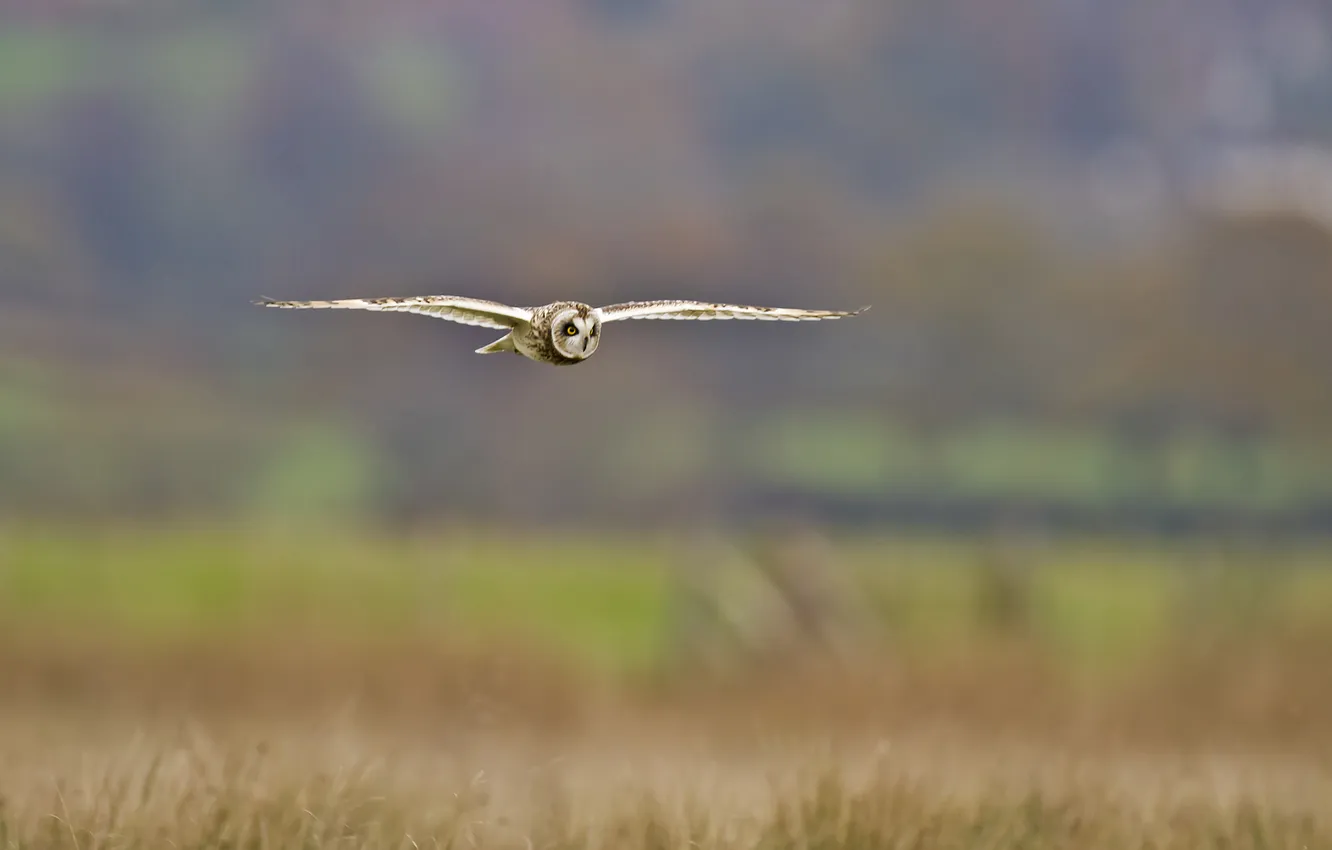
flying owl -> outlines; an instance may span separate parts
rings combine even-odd
[[[633,319],[668,320],[713,320],[818,321],[862,314],[869,306],[850,312],[749,306],[678,300],[637,301],[597,307],[574,301],[560,301],[534,308],[518,307],[481,299],[442,295],[323,301],[280,301],[268,299],[255,303],[270,307],[292,309],[353,309],[415,313],[465,324],[509,331],[503,337],[475,351],[482,354],[509,352],[540,362],[561,366],[583,363],[599,349],[603,323]]]

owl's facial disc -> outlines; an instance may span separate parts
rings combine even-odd
[[[574,360],[581,360],[591,356],[598,348],[600,336],[600,322],[594,314],[574,309],[569,309],[556,314],[552,322],[551,331],[552,341],[556,349],[561,355]]]

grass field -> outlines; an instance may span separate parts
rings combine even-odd
[[[459,748],[340,723],[217,732],[189,726],[142,731],[80,728],[71,734],[10,719],[0,734],[0,842],[17,847],[371,847],[606,848],[1157,847],[1314,848],[1332,845],[1332,784],[1327,775],[1293,759],[1224,756],[1086,755],[960,740],[867,741],[861,748],[843,750],[801,742],[771,742],[761,751],[739,753],[684,738],[648,739],[609,729],[599,741],[560,746],[514,738],[477,740]]]
[[[1090,540],[1012,542],[912,538],[839,541],[839,548],[886,628],[862,656],[836,663],[816,659],[709,678],[669,672],[673,550],[666,539],[610,539],[597,546],[468,530],[393,539],[344,532],[275,534],[219,529],[26,529],[0,534],[0,847],[541,847],[545,848],[788,847],[1332,847],[1332,556],[1318,546],[1253,548]],[[987,594],[1001,563],[1022,564],[1027,603],[1015,621],[995,622]]]
[[[26,528],[0,531],[0,612],[8,624],[34,623],[174,639],[265,630],[329,629],[373,638],[415,636],[459,638],[504,636],[533,641],[605,670],[638,670],[660,661],[672,590],[669,571],[673,555],[669,539],[604,538],[592,545],[572,533],[517,537],[498,532],[455,531],[400,539],[327,531],[281,535],[222,529],[85,530]],[[1107,658],[1131,660],[1153,650],[1184,617],[1201,618],[1183,625],[1226,629],[1332,627],[1332,546],[1313,544],[1267,547],[1104,540],[1045,541],[1006,548],[1002,542],[923,537],[838,541],[842,561],[903,648],[921,649],[969,641],[983,624],[983,586],[1000,560],[1019,564],[1030,599],[1029,625],[1049,648],[1083,665]]]

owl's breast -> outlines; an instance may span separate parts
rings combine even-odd
[[[523,355],[535,361],[559,365],[572,365],[580,361],[571,359],[560,353],[555,347],[550,338],[548,323],[543,330],[535,321],[524,333],[515,333],[514,337],[516,349]]]

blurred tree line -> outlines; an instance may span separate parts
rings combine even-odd
[[[10,515],[250,515],[277,519],[650,519],[810,509],[843,519],[964,522],[1025,512],[1062,522],[1279,522],[1326,528],[1332,520],[1332,446],[1328,445],[1332,241],[1324,223],[1290,211],[1240,218],[1194,202],[1188,189],[1223,145],[1275,138],[1320,142],[1332,121],[1328,10],[1313,2],[859,2],[603,0],[407,3],[333,9],[321,3],[92,5],[1,1],[0,23],[0,511]],[[248,303],[261,295],[300,298],[432,293],[472,294],[531,305],[569,296],[596,303],[666,296],[874,310],[837,326],[617,326],[600,357],[569,374],[469,354],[489,338],[470,329],[396,315],[264,313]],[[530,410],[549,411],[534,434]]]

